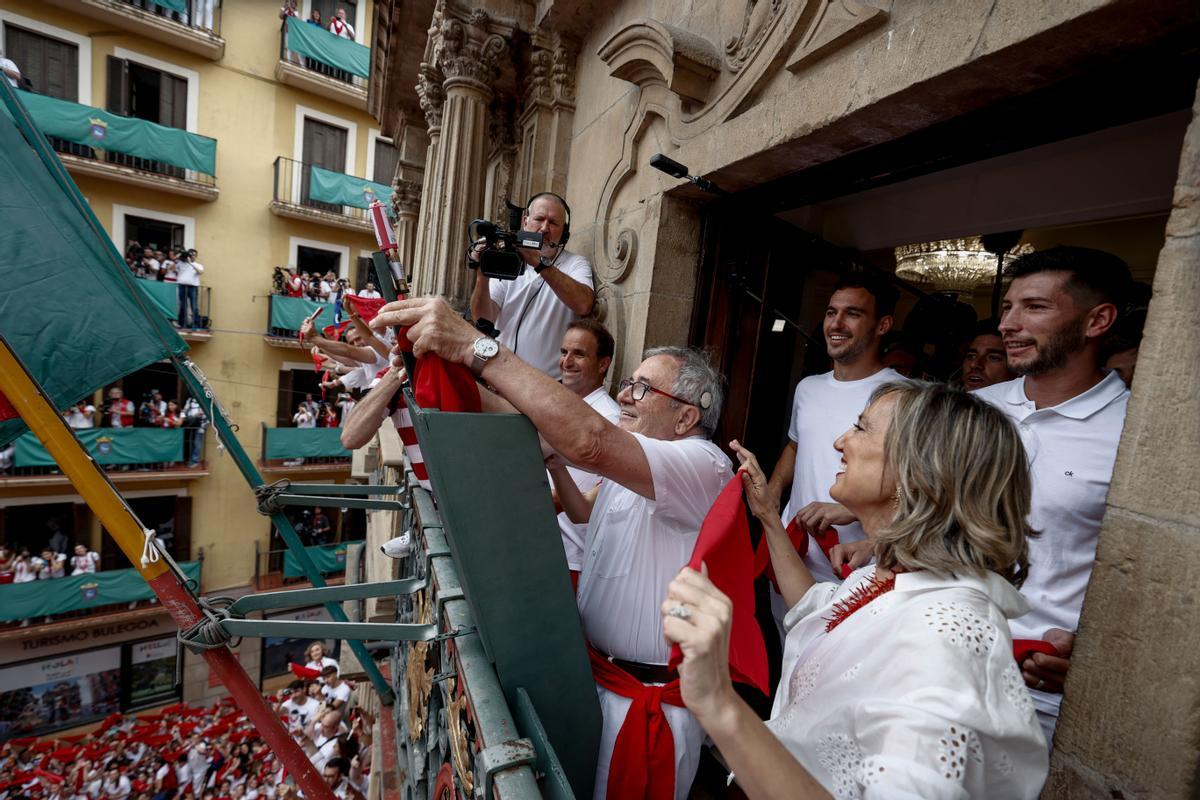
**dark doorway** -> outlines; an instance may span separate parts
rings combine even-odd
[[[107,61],[107,109],[112,112],[179,129],[187,129],[187,80],[128,60],[108,56]],[[182,168],[123,154],[110,152],[105,156],[109,161],[134,168],[182,178],[186,173]]]
[[[304,246],[297,246],[297,268],[300,273],[308,272],[311,276],[316,277],[322,276],[331,271],[336,275],[340,275],[341,266],[340,262],[341,254],[336,251]]]
[[[338,9],[345,9],[345,21],[353,27],[356,23],[356,14],[357,0],[311,0],[311,10],[318,10],[321,15],[322,27],[328,28]]]
[[[148,247],[166,252],[170,248],[182,249],[184,245],[184,225],[130,215],[126,215],[125,220],[126,239],[136,241],[144,247]]]
[[[294,427],[293,418],[297,411],[298,405],[305,400],[307,395],[311,394],[315,402],[322,403],[320,384],[321,374],[313,370],[299,369],[285,369],[280,371],[277,396],[277,427]]]
[[[302,161],[304,165],[303,170],[302,199],[305,204],[336,213],[342,213],[341,206],[315,201],[309,197],[310,171],[313,166],[339,173],[345,173],[346,149],[348,131],[343,128],[306,118],[304,122]]]
[[[56,530],[60,531],[67,537],[68,545],[67,551],[68,555],[76,542],[82,538],[86,544],[87,530],[77,530],[77,521],[74,503],[57,503],[11,506],[0,509],[0,517],[4,518],[0,529],[0,541],[11,549],[19,551],[23,547],[28,547],[32,555],[40,555],[40,551],[45,547]]]
[[[133,498],[127,501],[137,517],[144,526],[155,531],[161,543],[169,554],[178,561],[190,560],[191,554],[191,497],[165,496]],[[113,539],[107,530],[102,528],[101,569],[123,569],[131,566],[129,560]]]

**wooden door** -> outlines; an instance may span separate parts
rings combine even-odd
[[[38,34],[7,23],[5,27],[5,50],[9,58],[18,64],[23,78],[29,79],[33,90],[45,95],[74,102],[78,102],[78,47],[74,44]]]
[[[342,206],[314,201],[309,198],[310,170],[313,165],[334,172],[345,173],[347,133],[346,129],[307,118],[304,121],[303,145],[302,190],[301,197],[304,204],[337,213],[342,213]]]

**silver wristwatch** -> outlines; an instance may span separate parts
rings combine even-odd
[[[472,369],[478,376],[489,361],[499,353],[499,343],[494,339],[487,336],[481,336],[474,341],[473,348],[474,360],[472,364]]]

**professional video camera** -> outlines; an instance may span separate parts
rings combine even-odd
[[[285,293],[288,276],[281,266],[277,265],[273,267],[273,273],[272,280],[274,293],[281,294]]]
[[[521,219],[525,209],[506,200],[508,215],[507,228],[503,228],[495,223],[482,219],[473,220],[468,227],[469,235],[472,245],[482,239],[486,242],[486,247],[479,255],[478,264],[468,259],[468,268],[477,268],[486,276],[503,280],[514,280],[522,274],[526,263],[517,248],[540,250],[543,243],[543,235],[538,232],[520,230]]]

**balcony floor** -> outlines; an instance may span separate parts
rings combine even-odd
[[[225,39],[211,31],[192,27],[157,15],[117,0],[46,0],[51,4],[64,8],[73,13],[83,15],[154,41],[216,61],[223,59],[225,48]]]
[[[364,112],[367,112],[367,90],[308,69],[300,65],[282,59],[276,62],[275,77],[282,84],[292,86],[335,101]]]
[[[311,222],[353,231],[365,233],[372,233],[372,227],[368,218],[356,218],[304,205],[282,201],[274,200],[269,203],[269,211],[277,216]]]
[[[97,159],[86,158],[59,152],[59,158],[72,174],[89,176],[177,195],[189,197],[209,202],[215,201],[220,194],[217,187],[155,173],[138,170]]]
[[[208,476],[210,472],[206,462],[202,462],[198,468],[190,469],[184,466],[166,469],[150,470],[136,470],[122,471],[118,469],[106,470],[107,477],[115,484],[148,483],[159,483],[184,480],[191,480]],[[13,489],[27,487],[72,485],[69,479],[65,474],[28,475],[16,476],[12,475],[0,476],[0,489]]]

